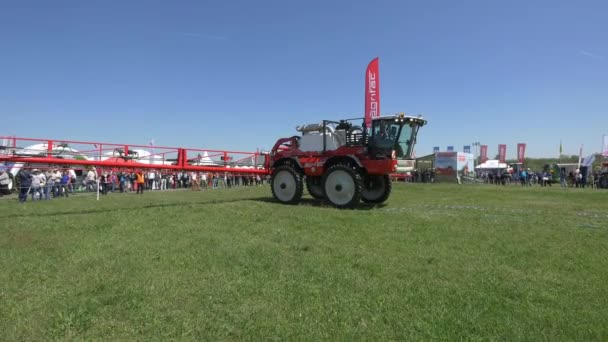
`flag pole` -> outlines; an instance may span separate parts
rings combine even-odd
[[[604,154],[604,143],[606,135],[604,134],[602,137],[602,145],[599,151],[600,163],[600,167],[605,159]]]

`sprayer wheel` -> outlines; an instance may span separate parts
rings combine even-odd
[[[338,208],[353,208],[357,206],[361,198],[362,186],[362,180],[359,172],[352,167],[347,165],[337,164],[330,167],[324,175],[323,178],[323,185],[326,197],[332,204]]]
[[[276,168],[273,173],[271,180],[271,188],[274,198],[280,202],[286,204],[297,204],[301,199],[303,191],[302,175],[289,165],[283,165]]]
[[[392,187],[392,181],[388,175],[367,175],[364,179],[363,184],[362,197],[362,201],[366,203],[382,203],[387,200],[391,193]]]

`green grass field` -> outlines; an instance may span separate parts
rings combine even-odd
[[[355,210],[337,210],[306,199],[299,206],[284,206],[271,201],[269,187],[197,192],[149,192],[143,195],[112,194],[98,202],[90,195],[20,205],[14,200],[0,200],[0,340],[97,339],[298,340],[368,340],[457,339],[545,340],[608,340],[608,191],[549,188],[398,184],[386,205]]]

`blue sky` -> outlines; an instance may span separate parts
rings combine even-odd
[[[363,115],[364,69],[373,56],[380,56],[382,113],[422,113],[430,123],[420,131],[417,155],[431,152],[433,146],[455,145],[457,149],[476,140],[489,145],[489,155],[496,155],[499,142],[508,144],[508,157],[515,157],[515,143],[527,142],[529,156],[556,156],[561,138],[565,153],[576,154],[581,143],[587,152],[600,151],[602,134],[608,134],[608,1],[256,1],[0,1],[0,135],[146,144],[152,138],[160,145],[206,148],[252,150],[271,147],[278,137],[295,135],[295,125]]]

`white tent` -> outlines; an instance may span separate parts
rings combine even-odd
[[[498,160],[487,160],[487,161],[483,163],[476,166],[475,169],[481,170],[494,169],[507,169],[508,165],[505,163],[501,163],[500,164]]]
[[[197,160],[196,165],[203,166],[217,166],[218,164],[213,161],[209,156],[207,151],[204,151],[202,155],[198,161]]]

